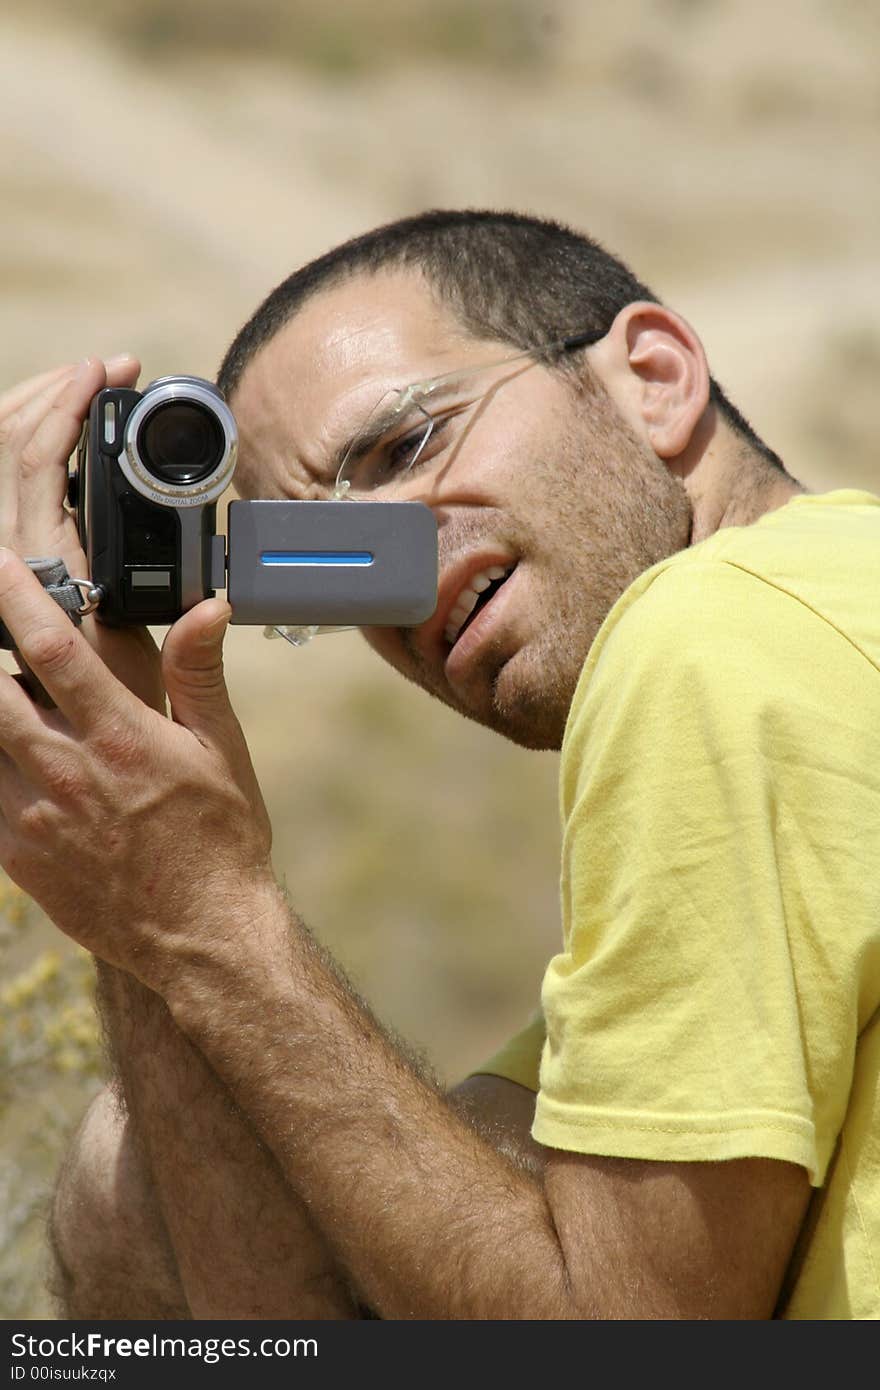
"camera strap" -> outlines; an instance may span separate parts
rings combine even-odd
[[[25,560],[46,590],[76,625],[80,625],[83,616],[96,606],[91,582],[72,579],[63,560],[59,558],[33,558]],[[52,702],[29,668],[17,656],[21,670],[20,682],[38,704],[52,708]],[[15,644],[5,625],[0,620],[0,648],[15,651]]]

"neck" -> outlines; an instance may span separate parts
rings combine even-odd
[[[690,495],[693,511],[691,544],[695,544],[725,527],[751,525],[762,516],[782,506],[795,496],[808,491],[797,480],[782,472],[731,432],[725,431],[726,439],[716,439],[684,482]]]

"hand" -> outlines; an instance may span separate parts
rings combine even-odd
[[[106,363],[92,357],[79,364],[60,367],[26,381],[0,395],[0,542],[24,557],[62,557],[72,577],[89,577],[73,514],[65,507],[68,461],[77,443],[92,396],[106,385],[135,386],[141,365],[127,354]],[[151,706],[164,712],[165,699],[160,676],[158,652],[146,629],[110,629],[91,617],[83,621],[83,633],[120,680]]]
[[[237,921],[248,923],[278,895],[270,864],[271,830],[244,739],[228,700],[222,669],[222,641],[231,610],[216,598],[195,606],[170,630],[161,657],[174,722],[149,709],[120,683],[19,558],[0,549],[0,614],[24,659],[56,703],[55,710],[38,709],[12,677],[0,671],[0,865],[43,908],[61,930],[108,963],[127,971],[164,996],[177,971],[224,947],[237,948],[231,929]]]

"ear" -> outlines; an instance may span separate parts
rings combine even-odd
[[[659,458],[670,460],[682,455],[692,440],[709,402],[709,370],[702,344],[690,325],[678,315],[664,306],[640,300],[625,307],[617,316],[608,335],[610,350],[615,362],[617,383],[623,390],[631,418]]]

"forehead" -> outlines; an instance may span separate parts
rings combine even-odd
[[[419,274],[403,271],[356,277],[315,295],[252,359],[230,401],[241,433],[241,459],[236,479],[240,491],[254,497],[317,495],[326,487],[336,452],[385,391],[464,365],[475,343],[445,306],[439,304]]]

